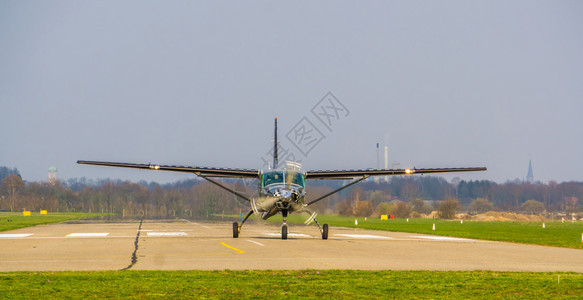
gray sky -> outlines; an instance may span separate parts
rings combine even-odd
[[[261,159],[272,147],[273,117],[278,116],[282,146],[293,150],[305,169],[375,168],[377,164],[376,142],[388,146],[390,165],[398,161],[402,167],[437,167],[488,166],[487,172],[458,175],[464,179],[486,179],[501,182],[525,177],[531,157],[536,181],[583,181],[583,17],[583,1],[322,1],[276,2],[266,1],[0,1],[0,165],[18,168],[26,181],[46,180],[48,167],[57,166],[60,177],[114,178],[168,182],[194,175],[131,170],[76,165],[77,159],[224,167],[263,168]],[[307,120],[318,130],[305,156],[284,136]],[[323,107],[318,102],[330,91],[345,108],[326,128],[311,111]]]

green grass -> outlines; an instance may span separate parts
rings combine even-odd
[[[20,213],[2,212],[0,215],[0,232],[5,231],[28,227],[45,224],[58,223],[68,221],[93,218],[107,215],[109,214],[93,213],[49,213],[41,216],[39,212],[32,212],[30,216],[23,216],[21,212]]]
[[[88,272],[20,272],[0,273],[0,292],[2,298],[13,299],[43,298],[41,299],[69,298],[224,298],[342,298],[522,298],[535,299],[561,298],[579,298],[583,289],[583,273],[529,273],[473,271],[469,272],[391,271],[315,270],[291,271],[226,271],[110,271]]]
[[[316,218],[321,224],[325,223],[334,226],[402,232],[419,233],[446,236],[520,243],[583,249],[582,237],[583,231],[583,222],[568,222],[562,223],[558,221],[545,222],[544,230],[541,222],[500,222],[466,221],[462,224],[458,221],[431,219],[411,218],[408,222],[404,219],[398,219],[382,221],[376,218],[370,218],[366,221],[362,218],[321,215]],[[306,218],[306,215],[290,215],[287,223],[303,223]],[[275,222],[281,222],[281,216],[276,216],[268,220]],[[435,223],[436,231],[431,229]],[[354,225],[357,218],[358,225]]]

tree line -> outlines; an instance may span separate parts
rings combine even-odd
[[[313,209],[320,212],[354,216],[377,216],[383,214],[392,214],[398,217],[417,216],[437,211],[440,218],[451,218],[451,211],[482,212],[492,210],[537,213],[544,211],[567,212],[583,212],[583,207],[579,200],[583,198],[583,182],[573,182],[538,184],[511,182],[500,184],[490,181],[461,181],[455,186],[441,177],[423,176],[393,177],[387,182],[366,181],[332,196],[316,204]],[[0,168],[0,210],[5,211],[39,210],[113,213],[120,217],[133,218],[159,218],[178,217],[206,218],[218,214],[245,214],[251,209],[248,202],[206,181],[198,179],[184,180],[162,185],[155,183],[108,180],[71,179],[50,184],[46,182],[25,182],[16,169]],[[306,203],[341,186],[345,181],[308,181]],[[257,182],[252,180],[231,180],[223,180],[229,187],[251,196],[257,196]]]

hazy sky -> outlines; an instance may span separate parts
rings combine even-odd
[[[487,179],[499,182],[525,178],[531,157],[536,181],[583,181],[583,1],[574,1],[262,1],[1,1],[0,11],[0,165],[18,168],[26,181],[46,180],[48,167],[57,166],[59,177],[115,178],[167,182],[195,175],[76,165],[76,159],[221,167],[263,168],[262,157],[271,149],[273,137],[273,117],[278,116],[282,148],[293,150],[305,169],[377,168],[377,142],[388,146],[390,166],[397,161],[404,168],[487,166],[488,172],[460,174],[462,179]],[[322,112],[334,113],[326,127],[318,118],[328,121]],[[307,135],[295,135],[305,128]]]

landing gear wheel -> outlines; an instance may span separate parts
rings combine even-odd
[[[239,233],[239,229],[238,224],[237,222],[233,222],[233,238],[238,238]]]
[[[323,224],[322,231],[322,239],[326,240],[327,238],[328,240],[328,234],[329,228],[328,224]]]
[[[282,240],[286,240],[288,235],[288,229],[287,225],[284,224],[282,227],[282,231],[281,232],[282,236]]]

